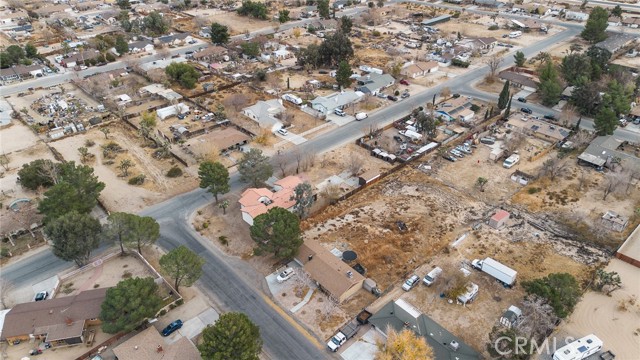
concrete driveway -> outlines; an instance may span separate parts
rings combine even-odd
[[[377,342],[385,341],[384,337],[375,329],[369,325],[369,330],[364,333],[364,335],[359,338],[349,340],[343,347],[341,350],[340,355],[344,360],[373,360],[378,350],[377,347]]]

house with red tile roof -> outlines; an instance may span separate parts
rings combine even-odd
[[[243,192],[239,201],[241,207],[242,219],[250,225],[253,225],[253,220],[258,216],[265,213],[270,209],[276,207],[280,207],[289,210],[295,205],[295,200],[293,200],[295,187],[304,181],[298,176],[289,176],[275,182],[272,190],[265,188],[249,188]]]

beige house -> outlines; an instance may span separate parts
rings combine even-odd
[[[334,255],[319,243],[312,240],[307,240],[301,246],[295,260],[299,263],[317,284],[320,288],[341,303],[357,293],[363,286],[365,278],[360,274],[339,258]]]
[[[430,61],[426,62],[418,62],[416,63],[412,62],[406,63],[403,67],[401,71],[401,75],[412,78],[416,78],[420,77],[425,76],[430,73],[438,71],[438,63],[435,61]]]

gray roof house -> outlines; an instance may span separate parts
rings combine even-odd
[[[275,132],[282,127],[282,123],[276,116],[284,111],[286,109],[282,104],[282,100],[278,99],[272,99],[265,101],[259,101],[253,105],[243,109],[242,113],[246,116],[257,122],[261,128],[265,128]]]
[[[356,80],[358,84],[356,90],[366,94],[371,94],[375,95],[381,90],[385,88],[394,84],[395,80],[391,75],[387,74],[382,74],[372,73],[367,75],[359,77]]]
[[[594,45],[596,47],[607,50],[613,54],[619,51],[624,47],[637,40],[637,35],[630,34],[616,33],[608,33],[608,38]]]
[[[578,156],[578,160],[596,166],[602,166],[609,167],[615,162],[614,160],[619,159],[622,167],[636,172],[640,171],[640,158],[619,150],[620,147],[625,141],[617,139],[613,136],[599,136],[594,139],[581,155]]]
[[[480,359],[480,354],[433,320],[420,312],[410,304],[402,299],[389,302],[370,318],[369,321],[374,327],[386,337],[386,332],[389,327],[399,332],[405,329],[409,329],[413,331],[418,335],[424,337],[428,344],[432,347],[435,359],[442,360],[465,360]]]
[[[360,100],[364,96],[363,92],[347,90],[342,92],[338,92],[327,96],[319,96],[311,101],[312,108],[324,114],[332,113],[336,108],[342,108],[347,105],[354,103]]]

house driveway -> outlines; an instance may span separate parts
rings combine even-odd
[[[285,144],[283,143],[290,142],[294,144],[294,145],[298,145],[303,143],[307,141],[307,139],[300,135],[295,134],[291,132],[288,133],[288,135],[284,136],[276,132],[274,134],[278,137],[283,140],[276,144],[274,148],[277,148],[281,146]]]
[[[355,120],[355,117],[350,115],[342,116],[335,115],[334,113],[331,113],[326,115],[326,119],[339,126],[342,126]]]
[[[364,326],[369,329],[360,337],[349,340],[340,350],[339,355],[345,360],[374,360],[376,354],[378,350],[377,346],[377,342],[381,342],[385,341],[384,337],[375,329],[369,325]],[[366,329],[362,328],[361,332]]]

